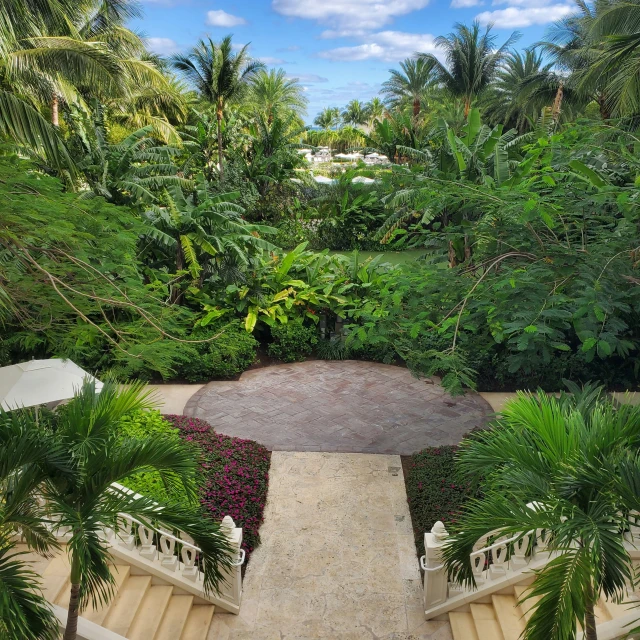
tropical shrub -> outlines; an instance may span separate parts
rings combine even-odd
[[[316,326],[308,326],[299,321],[295,321],[284,324],[271,326],[271,333],[273,340],[268,347],[268,354],[272,357],[276,358],[284,362],[291,362],[302,361],[313,352],[314,346],[318,343],[317,330]]]
[[[118,429],[120,439],[124,441],[130,438],[145,438],[151,436],[158,438],[166,438],[179,440],[180,436],[178,429],[165,419],[158,410],[138,410],[122,417],[119,422]],[[186,494],[178,487],[168,490],[157,471],[146,471],[124,479],[121,483],[144,496],[160,501],[179,501],[184,502],[187,498]]]
[[[177,429],[183,439],[198,446],[201,452],[200,469],[202,484],[199,489],[201,503],[214,519],[219,521],[229,514],[238,526],[243,528],[243,547],[249,555],[260,542],[259,532],[267,497],[270,460],[270,452],[263,446],[253,441],[241,439],[215,433],[211,425],[200,419],[176,415],[168,415],[164,417]]]
[[[248,369],[255,360],[258,342],[251,333],[246,332],[240,321],[234,321],[224,324],[217,324],[196,329],[191,335],[191,339],[195,341],[210,340],[206,342],[195,342],[195,349],[198,355],[188,362],[184,363],[180,371],[182,376],[190,382],[201,382],[216,379],[228,379],[233,378]]]

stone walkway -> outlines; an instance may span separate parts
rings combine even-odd
[[[245,372],[238,381],[216,381],[208,384],[194,394],[186,404],[185,414],[208,420],[220,433],[257,440],[273,451],[306,451],[411,454],[425,447],[458,443],[466,432],[485,423],[492,412],[488,403],[475,393],[453,398],[434,382],[415,379],[406,368],[375,363],[356,361],[309,361],[300,363],[263,368]]]
[[[239,616],[216,612],[208,640],[451,640],[450,625],[445,621],[424,621],[420,577],[399,456],[313,453],[273,452],[271,465],[268,501],[261,533],[262,543],[252,556],[246,572],[242,605]]]

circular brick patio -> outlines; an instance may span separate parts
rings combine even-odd
[[[185,406],[185,414],[207,420],[219,432],[237,437],[254,439],[272,450],[340,452],[396,454],[411,454],[425,447],[458,443],[465,433],[485,423],[492,413],[489,404],[475,393],[453,398],[437,384],[414,378],[407,369],[394,366],[360,361],[309,361],[300,363],[268,367],[245,372],[238,381],[221,381],[211,382],[195,393]]]

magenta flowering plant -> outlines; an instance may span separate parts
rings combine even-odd
[[[178,415],[165,415],[164,418],[174,426],[185,441],[192,442],[200,449],[200,475],[199,492],[201,502],[214,519],[220,520],[227,515],[231,516],[238,526],[243,528],[243,546],[248,556],[259,543],[259,532],[267,497],[270,460],[271,452],[255,441],[236,438],[217,433],[209,423],[201,419]]]

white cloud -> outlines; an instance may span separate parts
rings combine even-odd
[[[257,59],[266,65],[275,65],[288,64],[284,59],[275,57],[267,56],[262,56]]]
[[[218,27],[225,27],[225,28],[238,26],[247,24],[244,18],[230,14],[222,10],[212,10],[207,12],[207,17],[206,21],[207,25]]]
[[[512,6],[499,10],[482,12],[475,18],[482,24],[493,24],[498,28],[512,28],[527,27],[533,25],[541,25],[554,22],[570,14],[575,12],[575,7],[567,4],[558,4],[555,5],[527,7],[523,8]]]
[[[178,52],[180,48],[176,42],[170,38],[160,37],[147,37],[145,40],[147,47],[154,53],[161,55],[171,55]]]
[[[466,8],[481,5],[485,3],[481,0],[452,0],[450,7],[453,8]]]
[[[306,74],[287,74],[287,79],[293,79],[297,80],[302,83],[308,84],[317,83],[323,83],[328,82],[327,78],[314,74]]]
[[[382,31],[362,37],[366,41],[361,45],[341,47],[323,51],[318,54],[322,58],[337,61],[357,61],[377,59],[389,62],[397,62],[412,56],[417,52],[438,54],[439,50],[435,46],[434,37],[430,34],[415,34],[393,31]]]
[[[286,16],[313,20],[336,29],[354,29],[359,31],[378,29],[392,21],[395,17],[405,15],[417,10],[422,9],[428,5],[429,0],[272,0],[272,6],[275,11]]]

